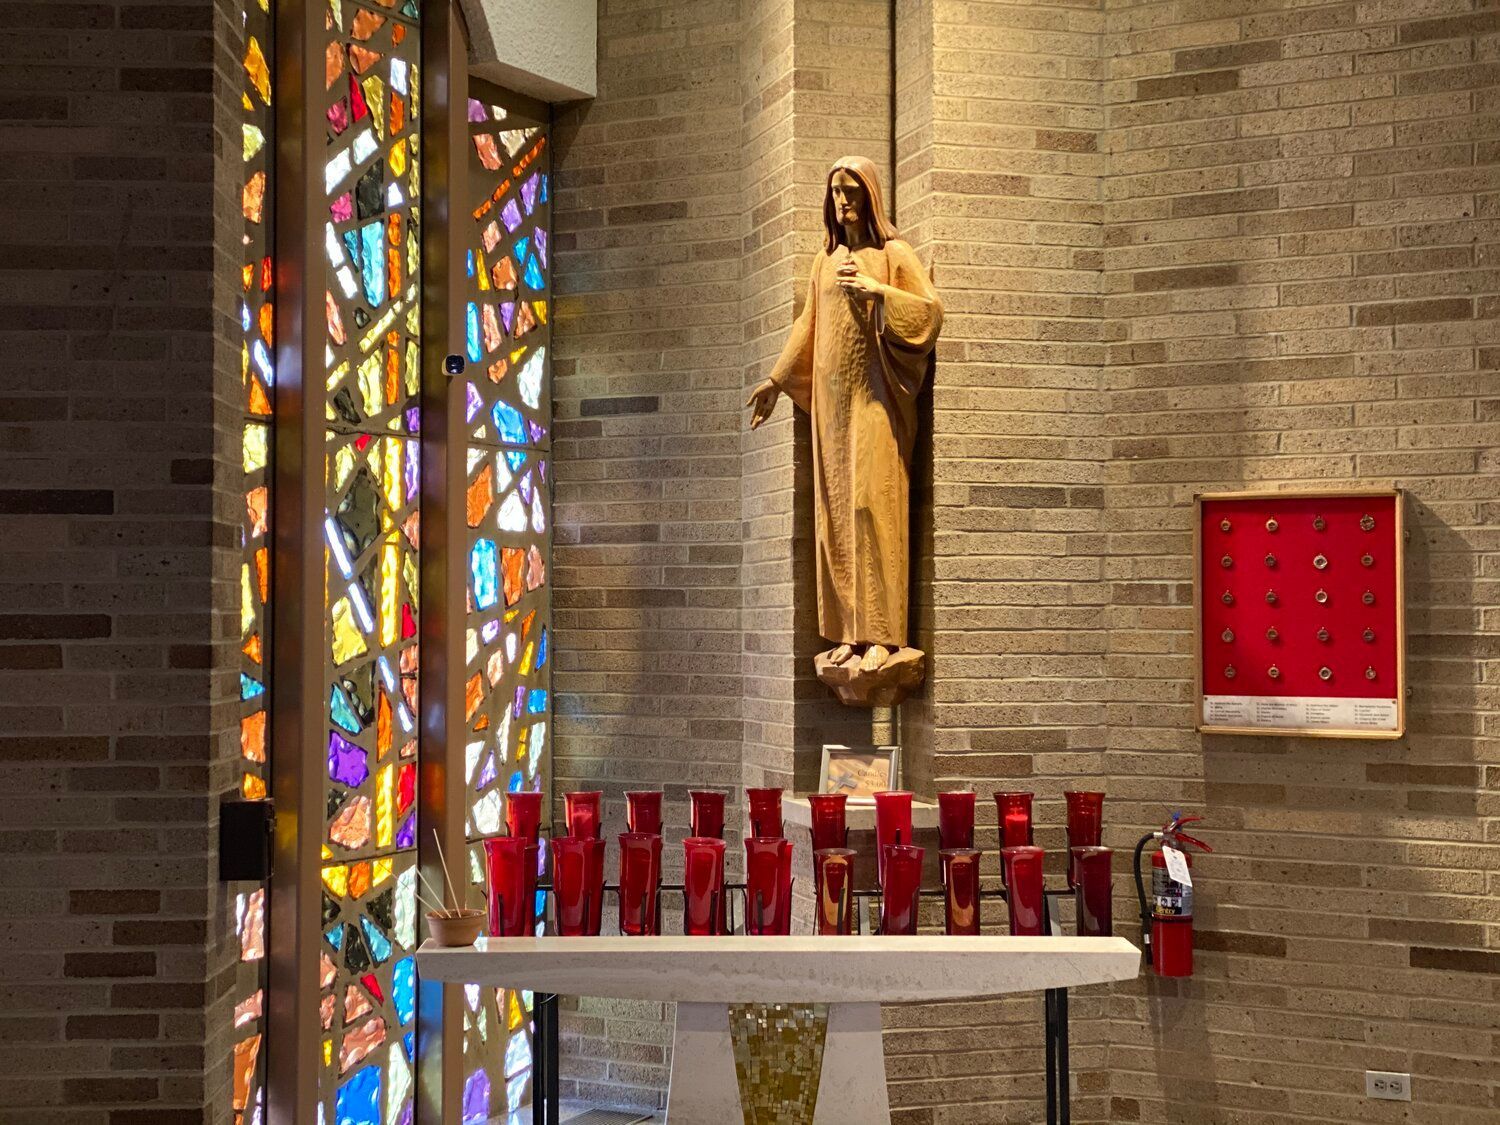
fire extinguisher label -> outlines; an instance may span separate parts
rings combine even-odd
[[[1188,887],[1192,886],[1191,871],[1186,857],[1183,852],[1174,847],[1164,845],[1161,850],[1169,876],[1175,881]]]
[[[1191,885],[1181,883],[1171,878],[1165,867],[1152,867],[1153,914],[1163,917],[1191,917],[1193,910],[1193,891]]]

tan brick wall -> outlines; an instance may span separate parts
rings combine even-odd
[[[1106,35],[1106,319],[1109,325],[1106,434],[1108,746],[1116,845],[1181,804],[1203,812],[1216,853],[1202,862],[1199,972],[1190,984],[1147,983],[1122,990],[1111,1011],[1114,1120],[1495,1121],[1500,1114],[1496,1001],[1500,996],[1500,820],[1495,678],[1497,461],[1494,266],[1497,120],[1494,75],[1500,17],[1462,1],[1309,5],[1110,2]],[[1395,483],[1409,490],[1410,735],[1395,743],[1193,736],[1190,619],[1191,494],[1200,489]],[[1416,1102],[1408,1112],[1363,1099],[1363,1069],[1411,1071]]]

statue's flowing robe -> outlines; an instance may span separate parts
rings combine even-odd
[[[845,293],[837,284],[837,268],[850,254],[846,246],[818,254],[812,269],[806,301],[770,379],[810,416],[813,442],[817,588],[820,634],[835,643],[878,643],[894,650],[906,644],[909,543],[909,468],[915,433],[915,400],[927,376],[942,318],[942,306],[925,270],[908,244],[892,239],[881,248],[865,248],[852,253],[861,273],[889,287],[883,301],[865,301]]]

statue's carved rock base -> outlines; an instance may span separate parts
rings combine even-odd
[[[833,691],[842,703],[852,706],[869,707],[897,705],[921,685],[925,677],[925,654],[920,650],[904,646],[892,654],[877,671],[867,672],[860,670],[860,655],[852,656],[841,664],[831,663],[828,652],[817,655],[814,660],[817,677]]]

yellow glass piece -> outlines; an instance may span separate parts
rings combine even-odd
[[[363,79],[362,87],[373,118],[373,125],[377,135],[381,140],[385,140],[385,83],[375,75]]]
[[[328,860],[333,858],[333,854],[331,849],[326,843],[321,846],[321,859]]]
[[[387,765],[378,770],[376,788],[376,846],[387,847],[393,842],[395,813],[394,806],[394,769],[392,765]]]
[[[382,545],[380,568],[380,605],[379,610],[381,646],[389,647],[395,643],[398,633],[400,548],[393,539]]]
[[[338,385],[348,373],[350,369],[350,364],[346,361],[337,365],[328,375],[326,381],[326,389],[330,392],[334,391]]]
[[[509,990],[507,994],[508,1004],[508,1029],[513,1032],[522,1026],[525,1021],[525,1015],[520,1002],[519,992]]]
[[[332,1060],[332,1049],[333,1045],[331,1039],[325,1039],[323,1042],[323,1065],[327,1067],[331,1066]]]
[[[524,650],[520,663],[520,673],[523,675],[529,674],[531,670],[531,663],[535,648],[534,642],[528,642]]]
[[[387,521],[391,518],[391,513],[402,506],[403,490],[402,467],[402,442],[391,438],[379,439],[377,444],[384,447],[384,468],[382,474],[385,502],[389,510],[382,514]]]
[[[366,416],[378,414],[384,406],[384,397],[382,389],[382,380],[381,357],[377,354],[370,354],[360,364],[358,370],[358,382]]]
[[[484,252],[480,250],[475,250],[475,265],[478,287],[481,292],[487,292],[491,290],[490,280],[484,258]]]
[[[419,603],[419,582],[415,556],[409,552],[403,559],[403,573],[409,593],[412,604],[415,605]],[[407,650],[415,653],[415,648]]]
[[[371,884],[372,888],[378,888],[386,881],[392,877],[394,866],[394,857],[389,857],[372,860],[372,875]]]
[[[265,136],[262,130],[256,126],[249,124],[242,124],[242,145],[243,159],[247,161],[257,154],[263,147],[265,142]]]
[[[347,598],[342,598],[332,607],[332,656],[335,664],[342,664],[367,652],[367,646],[355,622],[352,606]]]
[[[330,18],[334,27],[340,30],[343,28],[342,17],[342,5],[339,0],[328,0],[328,6],[330,13]]]
[[[247,423],[244,428],[243,447],[243,469],[247,474],[265,468],[268,456],[268,426],[258,423]]]
[[[368,353],[373,343],[385,334],[404,304],[403,299],[394,302],[365,334],[360,341],[361,352]]]
[[[267,106],[271,104],[270,71],[262,49],[256,37],[252,35],[249,39],[243,61],[243,65],[252,87]]]
[[[510,354],[510,362],[513,366],[520,358],[526,354],[527,349],[526,347],[522,347],[513,350]]]
[[[248,112],[253,112],[255,109],[254,103],[250,98],[248,94],[242,94],[242,108]]]
[[[352,475],[355,465],[354,451],[352,445],[345,444],[336,451],[333,457],[333,468],[334,484],[337,489],[342,490]]]
[[[404,138],[391,148],[388,158],[389,169],[394,176],[400,176],[405,174],[408,166],[407,147],[407,142]]]
[[[244,562],[241,568],[241,638],[247,637],[253,632],[257,621],[257,602],[249,562]]]
[[[346,864],[322,868],[322,879],[325,886],[332,895],[342,898],[348,894],[348,885],[349,869]]]
[[[264,779],[252,774],[245,774],[242,779],[242,794],[246,799],[257,800],[267,796],[267,787]]]
[[[405,369],[405,382],[408,395],[417,395],[420,390],[420,356],[418,344],[414,338],[407,342]]]

